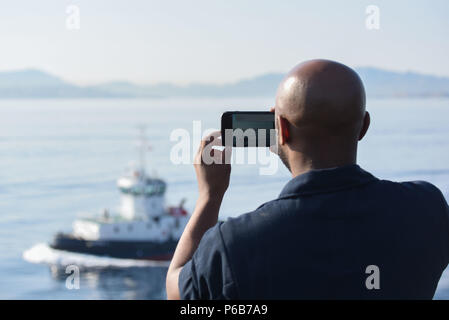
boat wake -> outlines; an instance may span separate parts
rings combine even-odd
[[[86,254],[76,253],[60,250],[53,249],[47,243],[40,243],[23,252],[23,259],[31,263],[53,265],[62,267],[70,265],[75,265],[81,268],[107,268],[111,267],[118,268],[143,267],[168,267],[170,262],[171,261],[140,260],[115,258],[98,256]]]

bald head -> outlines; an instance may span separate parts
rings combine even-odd
[[[302,145],[297,151],[308,150],[309,154],[314,152],[313,148],[322,148],[336,152],[355,153],[358,140],[363,136],[367,120],[365,109],[365,92],[363,84],[358,75],[350,68],[337,62],[326,60],[311,60],[300,64],[293,68],[282,81],[277,92],[275,109],[276,117],[286,122],[285,128],[288,129],[288,142],[290,151],[295,151],[294,145]],[[307,147],[308,143],[312,147]]]
[[[349,125],[354,125],[362,120],[365,112],[365,92],[362,82],[357,74],[347,66],[336,62],[325,60],[311,60],[298,65],[289,72],[280,85],[278,91],[276,99],[276,106],[278,114],[284,116],[289,122],[298,127],[304,126],[335,130],[344,129]]]

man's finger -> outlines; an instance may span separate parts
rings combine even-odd
[[[196,153],[195,159],[194,160],[194,164],[200,164],[204,153],[204,149],[207,148],[205,147],[214,141],[216,139],[215,136],[220,135],[220,131],[214,131],[203,138],[200,142],[200,144]]]
[[[222,153],[224,164],[231,164],[232,151],[232,147],[228,146],[226,146],[222,152],[223,154]]]
[[[219,139],[217,139],[206,145],[202,151],[202,162],[207,164],[216,163],[221,163],[221,154],[222,150],[220,150],[221,146]]]
[[[203,148],[207,145],[219,139],[217,138],[221,136],[221,131],[214,131],[202,139],[201,144]]]

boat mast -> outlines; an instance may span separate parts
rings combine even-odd
[[[145,132],[146,130],[146,126],[144,125],[140,125],[142,126],[139,126],[140,135],[139,152],[139,159],[140,161],[139,166],[140,166],[139,170],[143,178],[145,176],[146,162],[146,153],[149,148],[148,141],[147,141]]]

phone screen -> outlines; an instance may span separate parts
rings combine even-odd
[[[232,141],[232,146],[237,147],[268,147],[275,143],[274,118],[274,114],[270,112],[225,112],[222,117],[222,137],[224,134],[224,140],[229,142]]]
[[[272,113],[265,114],[265,113],[256,114],[234,113],[232,116],[233,129],[237,129],[239,128],[243,130],[249,129],[253,128],[257,130],[264,129],[262,130],[270,129],[274,129],[274,117]]]

